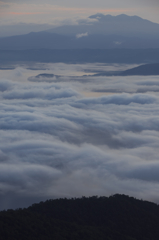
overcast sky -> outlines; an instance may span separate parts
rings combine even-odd
[[[70,22],[80,18],[85,18],[93,14],[98,13],[117,15],[123,13],[130,15],[137,15],[143,18],[159,23],[159,14],[158,16],[159,8],[159,1],[155,0],[136,0],[132,1],[128,0],[100,0],[96,1],[84,0],[78,1],[80,0],[46,0],[45,2],[41,0],[4,0],[0,2],[0,19],[1,25],[5,24],[24,23],[49,23],[49,24],[70,23]],[[61,22],[66,19],[68,21]]]

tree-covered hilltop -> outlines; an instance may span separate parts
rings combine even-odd
[[[5,240],[46,240],[98,240],[159,240],[159,205],[145,201],[134,199],[136,198],[117,194],[108,198],[106,197],[97,197],[97,196],[86,198],[86,197],[70,199],[64,199],[48,200],[45,202],[41,202],[38,204],[34,204],[30,207],[26,209],[9,210],[0,212],[0,239]]]

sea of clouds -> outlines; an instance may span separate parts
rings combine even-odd
[[[20,67],[12,70],[0,70],[0,209],[24,207],[36,202],[50,198],[92,196],[92,195],[107,196],[117,193],[121,193],[148,200],[159,202],[159,84],[159,76],[147,77],[132,76],[128,77],[100,77],[86,76],[82,77],[81,73],[85,72],[84,67],[79,65],[54,64],[43,70],[38,69],[32,70]],[[35,78],[38,73],[56,73],[61,77],[45,78]],[[101,70],[101,66],[89,65],[85,67],[90,70],[98,66]]]

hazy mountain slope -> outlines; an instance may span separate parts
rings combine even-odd
[[[46,31],[38,32],[37,33],[33,32],[29,34],[9,37],[0,38],[0,49],[5,50],[13,50],[36,49],[44,48],[51,49],[83,49],[87,48],[94,49],[104,49],[121,48],[119,49],[127,48],[134,49],[159,48],[159,24],[153,23],[147,20],[145,20],[136,16],[131,17],[126,15],[120,15],[115,17],[108,15],[97,14],[89,17],[95,22],[87,23],[87,22],[72,26],[63,26]]]
[[[93,63],[97,62],[102,63],[122,63],[131,64],[138,63],[136,64],[149,63],[154,63],[159,62],[159,49],[100,49],[73,49],[67,49],[63,50],[57,49],[58,50],[43,49],[31,50],[20,50],[14,51],[4,50],[0,50],[0,66],[1,68],[20,63],[24,62],[25,63],[36,62],[53,63],[57,62],[70,63]]]
[[[43,203],[35,204],[26,209],[11,210],[0,212],[0,234],[2,240],[18,240],[22,239],[29,240],[36,240],[34,239],[47,240],[51,239],[60,240],[68,239],[71,240],[76,240],[80,239],[89,240],[138,240],[136,239],[145,240],[158,240],[159,236],[159,205],[145,201],[137,200],[131,197],[117,194],[108,198],[106,197],[95,197],[76,199],[65,199],[49,200]]]
[[[156,64],[149,64],[141,65],[141,66],[126,70],[127,71],[122,72],[123,77],[124,76],[131,75],[146,75],[144,76],[149,75],[159,75],[159,63],[154,63]]]
[[[18,35],[27,34],[31,32],[37,32],[47,30],[51,28],[52,26],[53,25],[45,24],[41,24],[25,23],[19,23],[15,24],[15,23],[11,25],[5,25],[1,24],[0,27],[0,37],[6,37]]]
[[[97,34],[95,35],[89,35],[86,37],[77,38],[75,37],[61,35],[53,33],[41,32],[36,33],[32,33],[24,35],[12,36],[13,37],[0,38],[0,50],[16,50],[35,49],[39,49],[43,48],[50,49],[83,49],[87,48],[92,49],[98,49],[127,48],[134,49],[159,48],[159,39],[144,39],[136,37],[133,38],[115,35],[106,36]]]
[[[104,72],[106,71],[99,72],[93,75],[96,76],[131,76],[135,75],[148,76],[159,75],[159,63],[153,63],[151,64],[145,64],[134,68],[128,69],[124,71],[116,72]]]
[[[29,49],[49,48],[53,48],[57,49],[62,47],[65,43],[65,46],[71,46],[70,43],[70,37],[64,36],[58,34],[45,32],[34,32],[24,35],[20,35],[2,38],[0,38],[0,49],[16,50]]]
[[[124,14],[123,14],[116,16],[106,15],[100,14],[96,14],[89,17],[90,20],[95,20],[91,22],[84,21],[79,22],[79,25],[75,25],[69,26],[71,25],[62,26],[48,30],[50,32],[59,34],[70,35],[74,36],[77,34],[81,33],[96,34],[111,35],[113,34],[132,37],[136,36],[141,37],[145,37],[143,36],[150,38],[159,37],[159,24],[143,19],[137,16],[128,16]]]

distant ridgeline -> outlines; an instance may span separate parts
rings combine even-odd
[[[17,50],[40,49],[105,49],[142,49],[159,48],[159,24],[141,18],[137,16],[128,16],[123,14],[116,16],[106,15],[100,14],[96,14],[89,17],[89,22],[84,20],[74,25],[65,25],[46,30],[47,31],[31,32],[26,34],[0,38],[0,49],[7,50]]]
[[[150,75],[159,75],[159,63],[154,63],[156,64],[149,64],[141,65],[141,66],[126,70],[127,71],[122,72],[123,77],[124,76],[137,75],[145,75],[143,76]]]
[[[30,207],[26,209],[9,210],[0,212],[0,239],[3,240],[64,240],[73,240],[159,240],[159,206],[153,203],[136,199],[128,196],[117,194],[108,198],[106,197],[97,197],[97,196],[86,198],[86,197],[70,199],[64,199],[48,200],[45,202],[41,202],[38,204],[34,204]]]
[[[103,63],[113,63],[140,64],[144,64],[159,63],[159,49],[43,49],[21,50],[0,50],[0,69],[7,65],[10,66],[11,64],[40,62],[45,63],[56,63],[60,62],[67,63],[98,63],[96,62]]]
[[[140,66],[125,70],[126,71],[121,71],[107,72],[103,71],[93,75],[94,76],[136,76],[134,75],[142,76],[146,76],[159,75],[159,63],[155,63],[151,64],[145,64]]]

